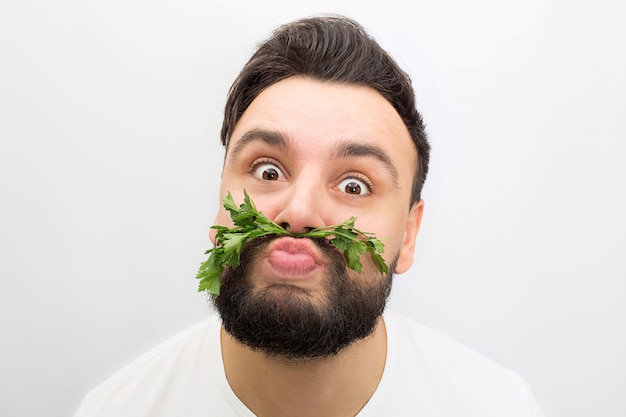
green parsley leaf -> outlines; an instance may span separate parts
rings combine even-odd
[[[259,212],[249,195],[244,189],[244,202],[238,207],[230,192],[222,199],[224,208],[229,212],[235,226],[231,228],[217,225],[212,227],[217,230],[215,247],[206,251],[205,254],[209,254],[209,258],[201,264],[196,277],[199,281],[198,292],[206,291],[210,294],[219,295],[221,283],[220,278],[223,271],[226,266],[234,268],[239,265],[241,250],[245,244],[259,237],[272,234],[308,238],[326,238],[343,253],[349,268],[359,273],[362,271],[361,256],[368,253],[381,273],[387,273],[389,269],[382,256],[384,249],[384,244],[371,233],[363,232],[354,227],[356,218],[352,217],[341,224],[314,229],[304,233],[292,233],[267,218],[263,213]]]

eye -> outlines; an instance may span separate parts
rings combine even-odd
[[[355,178],[351,177],[345,179],[341,181],[338,187],[341,191],[347,194],[358,196],[362,196],[366,195],[370,193],[370,186],[365,181]]]
[[[270,163],[262,163],[252,168],[254,169],[252,171],[254,176],[260,179],[267,181],[275,181],[285,179],[285,177],[281,170],[274,164]]]

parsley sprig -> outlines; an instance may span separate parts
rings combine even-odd
[[[371,233],[363,232],[354,227],[356,218],[352,217],[341,224],[313,229],[303,233],[292,233],[270,220],[262,213],[258,211],[255,205],[244,189],[244,202],[238,208],[230,192],[223,199],[224,208],[229,211],[235,227],[231,228],[217,225],[211,227],[217,230],[215,247],[208,250],[204,254],[210,254],[209,258],[201,264],[196,277],[199,281],[199,292],[206,291],[210,294],[219,295],[221,282],[220,277],[226,265],[234,268],[239,265],[241,251],[245,243],[266,235],[280,235],[309,238],[326,238],[343,253],[349,268],[359,273],[363,269],[359,258],[368,252],[381,273],[388,273],[388,267],[382,257],[384,250],[384,244]]]

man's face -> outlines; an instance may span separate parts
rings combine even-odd
[[[373,233],[385,244],[385,260],[399,273],[406,271],[412,263],[415,238],[418,231],[423,205],[420,201],[409,208],[412,182],[417,162],[416,151],[405,125],[393,107],[376,91],[367,87],[315,81],[307,78],[293,77],[270,86],[255,99],[244,113],[233,131],[226,156],[221,188],[221,196],[231,192],[236,202],[243,202],[243,189],[247,190],[259,210],[275,222],[295,232],[341,223],[352,216],[357,217],[356,228]],[[386,287],[390,277],[382,277],[369,257],[362,256],[363,271],[359,274],[333,262],[332,248],[317,245],[307,239],[280,238],[268,241],[248,253],[242,253],[243,276],[237,276],[238,280],[245,281],[246,297],[262,294],[266,302],[271,302],[273,312],[292,308],[304,314],[298,306],[309,305],[311,314],[333,307],[328,304],[337,302],[336,294],[344,294],[351,289],[366,296],[373,291],[386,299]],[[222,207],[216,218],[216,224],[232,227],[230,215]],[[221,298],[228,294],[230,285],[225,278]]]

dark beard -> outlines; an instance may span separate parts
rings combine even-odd
[[[221,295],[212,299],[222,319],[225,330],[239,342],[253,349],[262,351],[268,355],[288,359],[308,359],[334,356],[349,345],[372,334],[383,312],[391,289],[392,273],[381,277],[377,270],[375,278],[359,274],[356,278],[350,277],[345,259],[341,253],[325,239],[314,240],[329,261],[325,282],[326,298],[313,303],[305,290],[294,286],[276,285],[254,292],[250,277],[254,272],[254,263],[259,262],[258,255],[275,236],[269,236],[250,242],[243,248],[240,265],[236,268],[227,268],[222,276]],[[395,259],[389,270],[394,271]]]

